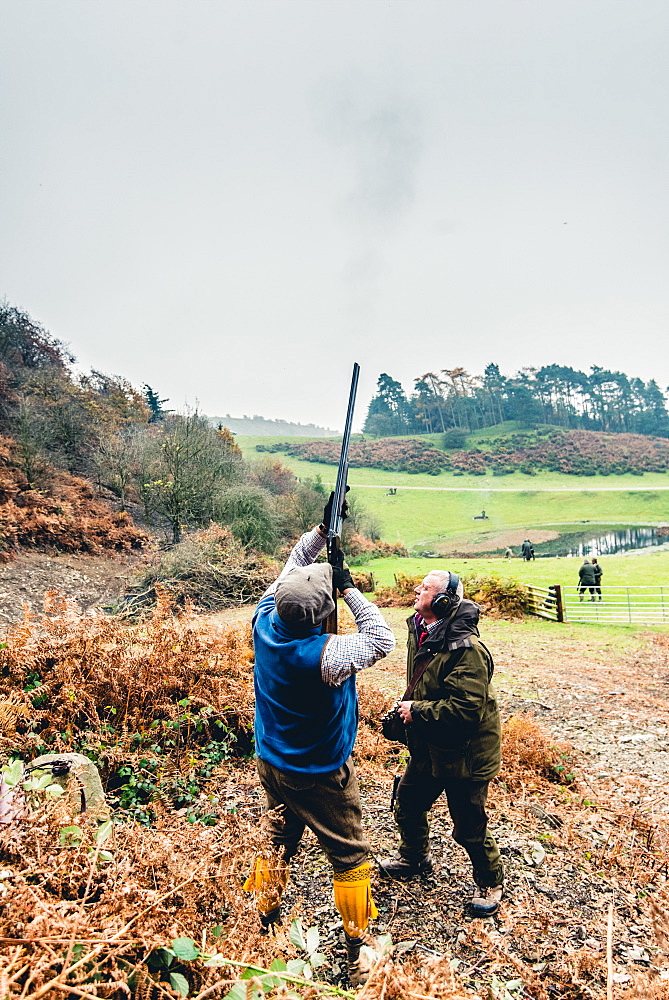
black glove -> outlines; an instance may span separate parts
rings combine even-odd
[[[324,509],[323,522],[322,522],[326,529],[329,529],[331,521],[333,501],[334,501],[334,491],[332,491]],[[342,507],[342,520],[346,519],[348,516],[348,505],[345,498]],[[347,484],[346,489],[346,493],[351,489]]]
[[[332,564],[333,584],[342,594],[344,590],[355,586],[349,569],[344,560],[344,552],[339,548],[334,563]]]

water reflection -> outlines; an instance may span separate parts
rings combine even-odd
[[[581,557],[602,556],[664,545],[669,540],[666,535],[660,535],[655,527],[630,527],[623,529],[608,530],[594,536],[591,534],[592,528],[587,532],[575,534],[564,534],[552,541],[535,546],[537,554]]]

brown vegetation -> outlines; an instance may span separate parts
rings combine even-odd
[[[217,524],[211,524],[208,528],[192,533],[166,552],[158,554],[140,572],[134,588],[127,594],[121,610],[133,612],[147,603],[155,603],[157,589],[162,588],[181,608],[189,602],[200,609],[214,611],[254,602],[277,576],[278,566],[273,560],[244,547],[229,530]]]
[[[253,900],[240,889],[257,852],[268,850],[258,824],[260,800],[256,778],[240,751],[247,751],[253,697],[249,628],[219,626],[187,610],[175,619],[166,600],[138,625],[79,613],[55,594],[44,611],[8,631],[0,655],[2,750],[30,757],[43,750],[81,750],[98,761],[119,822],[104,843],[94,821],[64,813],[60,800],[35,809],[23,826],[3,838],[0,886],[0,974],[5,998],[54,1000],[66,992],[83,1000],[128,996],[142,1000],[174,997],[186,984],[193,998],[224,997],[243,973],[253,997],[253,981],[274,963],[299,956],[285,926],[276,937],[261,937]],[[464,924],[441,954],[376,948],[366,1000],[533,998],[537,1000],[604,1000],[608,990],[606,954],[572,933],[582,925],[584,935],[605,931],[607,910],[578,903],[584,884],[600,886],[606,902],[616,885],[615,935],[628,914],[653,916],[658,947],[666,947],[666,828],[639,809],[620,816],[586,798],[580,760],[568,744],[555,741],[532,717],[521,713],[504,725],[504,770],[492,787],[491,812],[505,842],[512,892],[501,913],[501,932],[478,921]],[[356,751],[365,799],[378,826],[385,815],[391,772],[398,767],[396,752],[378,733],[378,720],[390,699],[365,679],[361,684],[361,725]],[[410,934],[426,942],[433,897],[418,888],[421,906],[414,905],[411,887],[375,886],[377,900],[386,899],[385,922],[397,943],[408,935],[394,911],[409,899]],[[652,963],[624,965],[628,978],[616,988],[615,1000],[664,997],[659,951]],[[287,994],[301,998],[355,994],[327,984],[336,981],[336,958],[329,947],[321,981],[312,985],[296,974]],[[518,842],[543,847],[545,874],[534,868],[543,892],[532,892],[523,874],[515,874]],[[127,796],[147,794],[152,824],[131,822]],[[191,804],[177,806],[175,793],[194,784]],[[286,996],[279,979],[266,995]],[[63,837],[63,827],[77,824],[81,834]],[[565,866],[576,874],[555,886]],[[125,790],[117,786],[121,770],[127,769]],[[450,876],[439,889],[437,903],[452,882]],[[170,947],[184,955],[165,962]],[[300,883],[302,864],[294,866],[293,879]],[[325,898],[326,923],[335,913]],[[313,900],[303,895],[312,922]],[[642,894],[653,891],[652,911]],[[225,751],[212,758],[212,744]],[[343,628],[353,627],[343,612]]]
[[[0,561],[6,561],[21,548],[29,548],[98,554],[107,551],[125,552],[142,548],[148,541],[148,535],[135,526],[128,512],[115,511],[95,493],[89,482],[60,470],[50,469],[48,486],[40,490],[31,488],[15,460],[15,444],[7,438],[0,438]]]
[[[526,603],[526,593],[524,585],[511,578],[501,578],[494,574],[463,574],[462,581],[466,598],[479,604],[482,610],[488,615],[507,619],[523,617]],[[413,576],[397,573],[394,586],[383,586],[376,589],[374,601],[380,607],[401,607],[412,608],[415,597],[414,589],[421,581],[423,576]]]

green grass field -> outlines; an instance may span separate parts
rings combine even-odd
[[[476,559],[454,557],[441,559],[397,558],[372,560],[355,569],[372,573],[377,585],[392,585],[396,573],[424,576],[433,569],[449,569],[459,573],[495,573],[502,577],[511,577],[521,582],[546,587],[553,583],[574,588],[578,582],[578,569],[581,562],[580,558],[541,558],[531,562],[525,562],[519,558],[510,560],[496,558]],[[607,586],[646,585],[669,586],[669,552],[665,551],[642,555],[621,555],[602,557],[600,561],[604,570],[603,589]]]
[[[504,550],[509,532],[531,533],[542,528],[562,533],[588,530],[597,526],[661,525],[669,523],[669,474],[579,477],[543,471],[532,477],[519,473],[502,476],[455,476],[448,471],[435,476],[355,468],[349,470],[349,484],[368,511],[378,520],[383,538],[389,541],[402,541],[411,551],[469,550],[475,544],[479,549]],[[335,466],[301,461],[283,453],[274,454],[300,478],[315,478],[318,474],[326,485],[333,483],[336,472]],[[278,442],[286,438],[237,437],[237,441],[249,462],[269,457],[255,450],[255,444]],[[487,520],[473,520],[482,509],[486,510]],[[388,496],[390,486],[398,490],[395,496]]]

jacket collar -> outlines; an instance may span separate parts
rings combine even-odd
[[[438,626],[425,638],[420,648],[421,652],[426,649],[433,653],[440,651],[445,647],[447,641],[451,643],[465,638],[473,634],[479,636],[478,625],[480,614],[480,606],[474,602],[462,599],[451,614],[440,622]],[[406,621],[418,645],[417,614],[413,614]]]
[[[283,621],[275,607],[269,615],[269,623],[281,642],[289,642],[314,636],[319,635],[323,633],[323,623],[313,626],[307,626],[301,627],[289,624]]]

